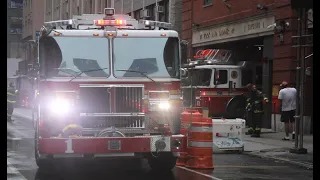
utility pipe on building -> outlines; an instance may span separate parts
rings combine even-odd
[[[168,1],[168,23],[171,23],[171,16],[172,10],[171,9],[172,7],[171,2],[173,1],[169,0]]]
[[[134,5],[133,0],[131,0],[131,17],[135,18],[134,17]]]
[[[121,14],[124,14],[124,2],[125,1],[121,0]]]
[[[111,0],[111,8],[114,8],[114,0]]]
[[[143,19],[145,19],[145,2],[146,1],[142,0],[142,7]]]
[[[158,21],[159,17],[158,19],[159,14],[158,9],[158,0],[156,0],[155,3],[155,21]]]

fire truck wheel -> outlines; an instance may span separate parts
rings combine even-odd
[[[166,171],[170,171],[175,167],[176,163],[177,157],[173,156],[173,154],[172,153],[162,152],[156,157],[151,156],[151,157],[148,158],[148,163],[152,170],[155,171],[162,171],[160,172]]]

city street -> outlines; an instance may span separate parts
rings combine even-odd
[[[117,179],[144,180],[142,179],[151,180],[159,179],[164,180],[240,180],[268,180],[272,179],[277,180],[309,180],[313,179],[313,171],[302,168],[281,162],[263,159],[246,155],[236,154],[214,154],[214,160],[215,170],[193,170],[185,168],[177,167],[169,174],[151,172],[146,162],[141,162],[141,167],[127,164],[122,164],[115,167],[114,163],[108,164],[82,164],[71,162],[59,167],[55,167],[50,173],[40,173],[34,159],[34,143],[33,139],[34,135],[33,124],[30,118],[31,115],[30,110],[22,109],[16,109],[14,113],[14,122],[7,123],[7,179],[24,180],[56,180],[63,179],[70,180],[75,179],[82,180]]]

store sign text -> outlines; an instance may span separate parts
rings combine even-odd
[[[194,44],[211,41],[223,40],[229,38],[235,38],[243,36],[256,34],[259,33],[263,33],[268,32],[273,33],[273,29],[272,28],[268,28],[266,27],[274,23],[274,17],[267,17],[265,18],[239,23],[236,23],[225,26],[215,27],[202,30],[195,30],[193,33],[193,37],[192,44]]]
[[[214,38],[220,36],[226,36],[230,35],[234,33],[234,28],[232,28],[226,27],[228,28],[224,28],[217,31],[212,31],[206,32],[202,34],[200,34],[200,40],[202,40]]]

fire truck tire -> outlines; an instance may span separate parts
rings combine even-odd
[[[175,167],[176,163],[177,157],[173,156],[173,154],[172,153],[162,152],[156,157],[154,157],[152,156],[148,158],[148,163],[152,170],[155,171],[162,171],[160,172],[170,171]]]

